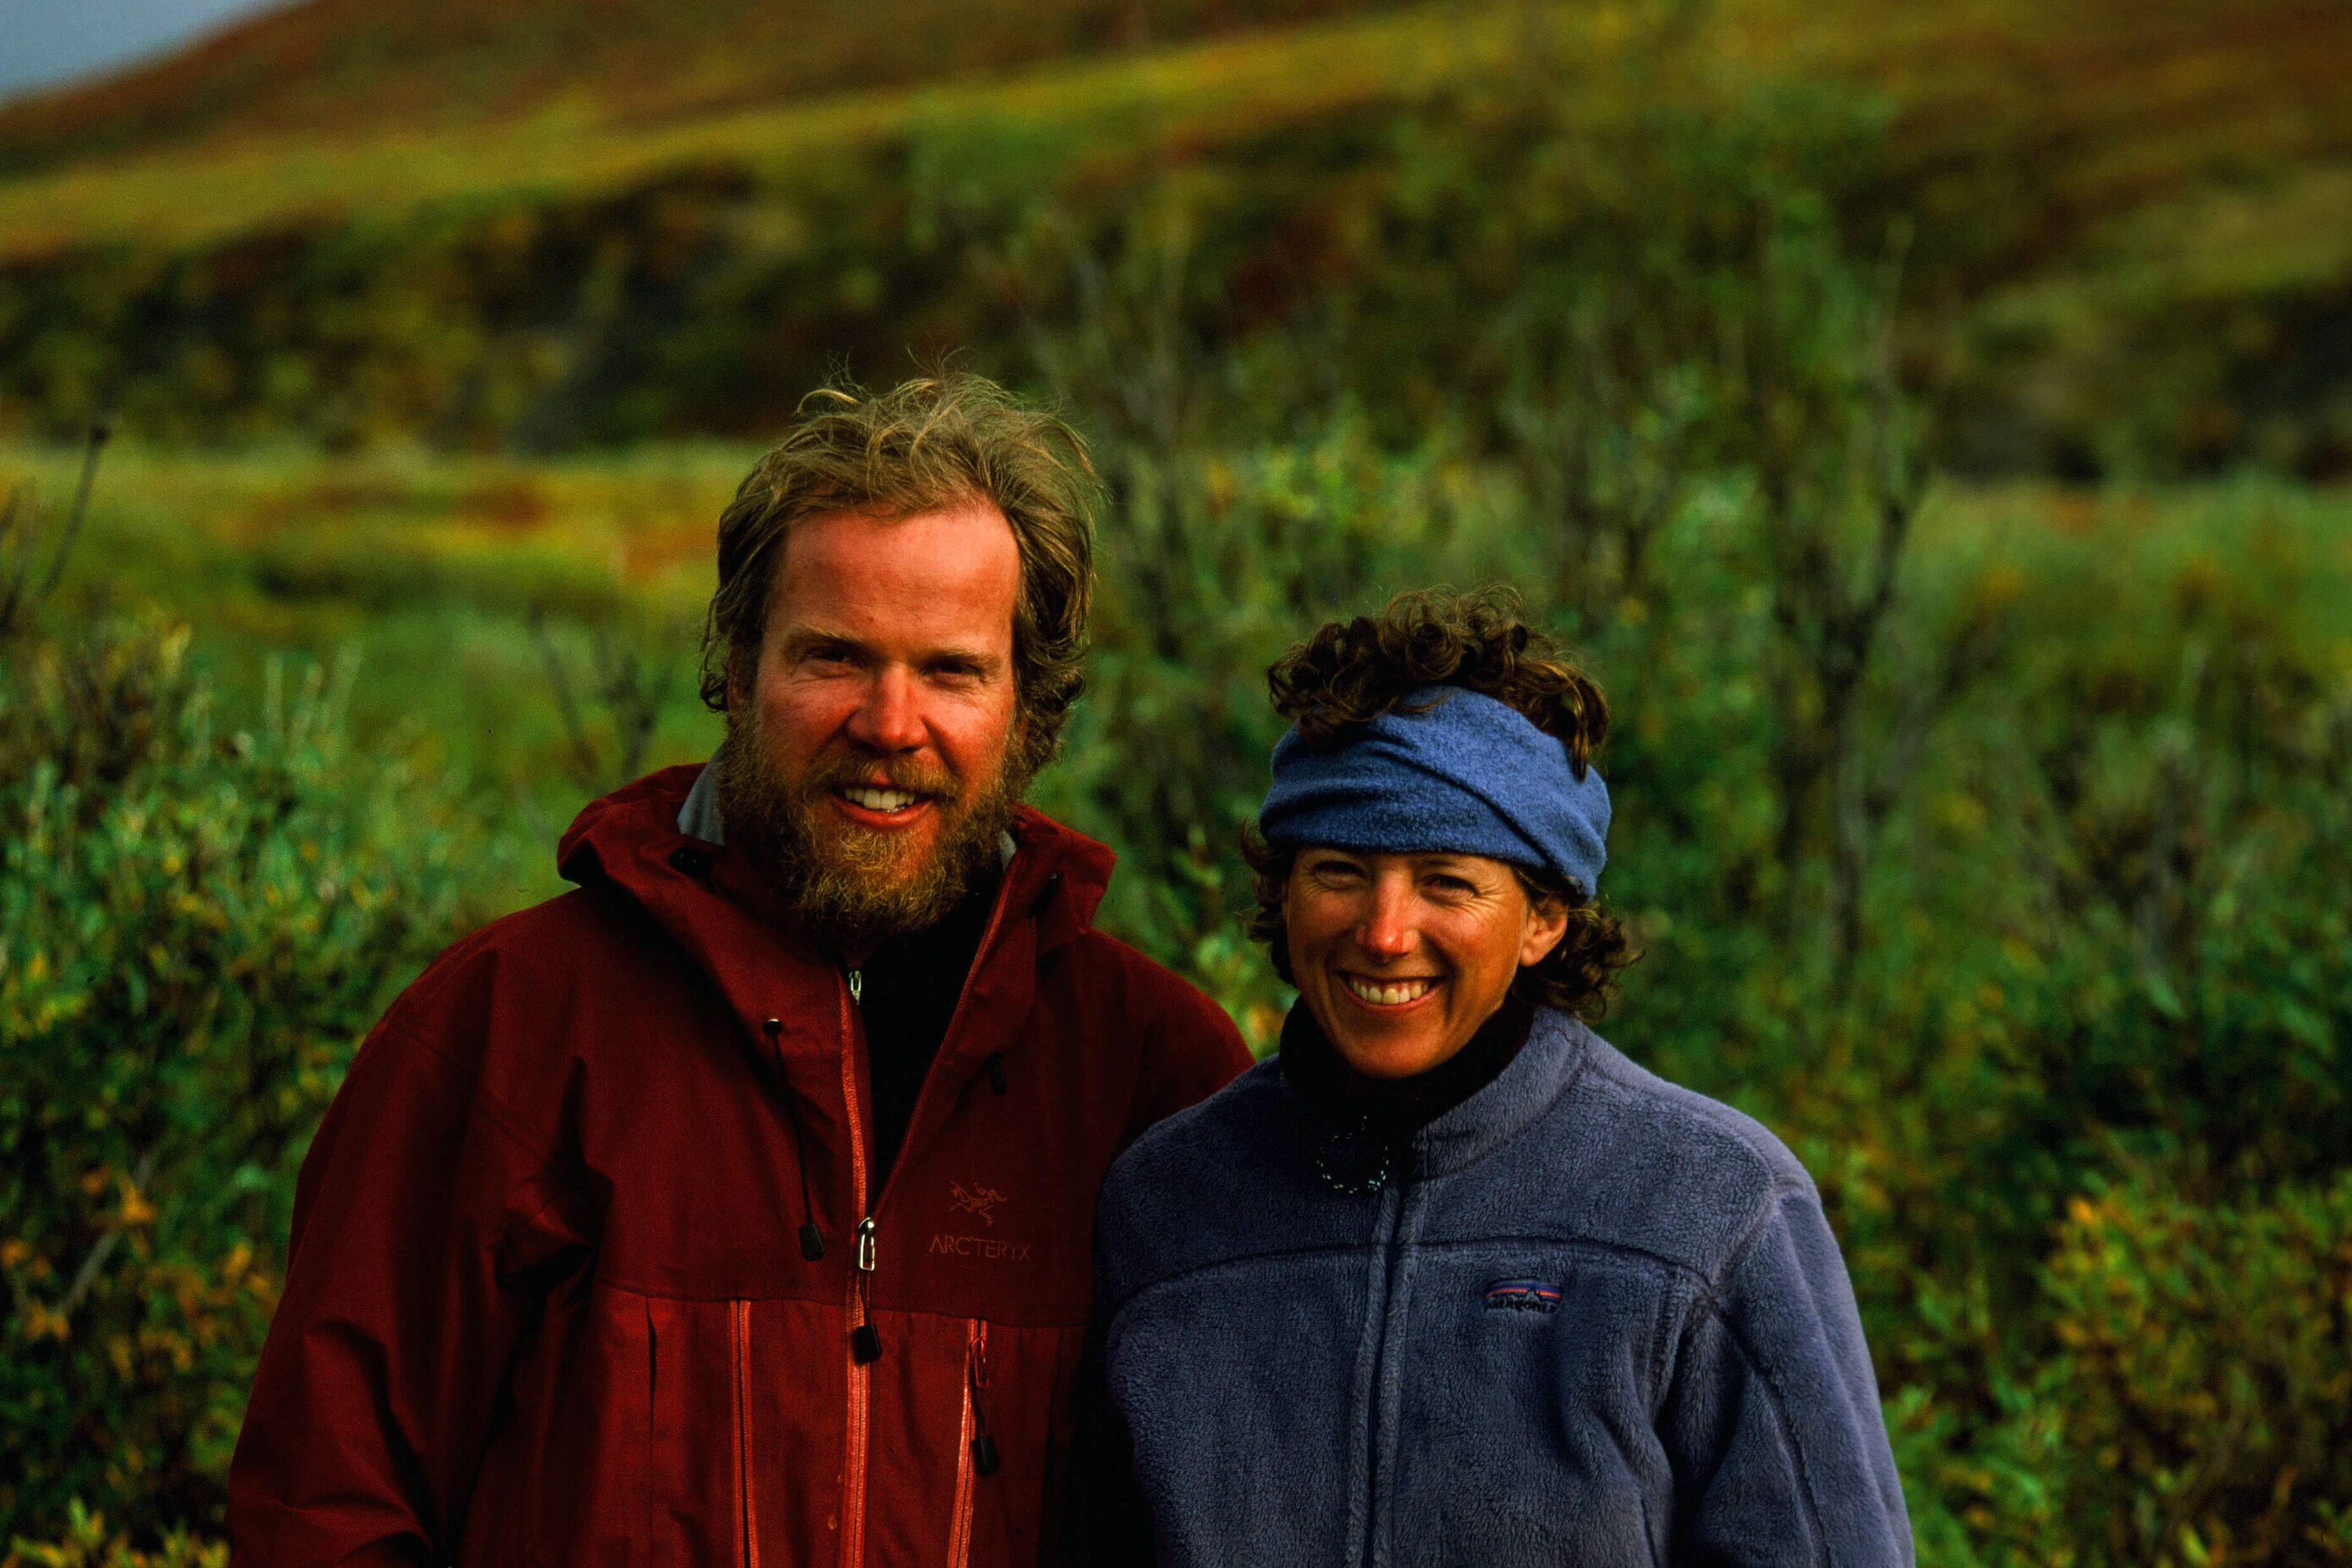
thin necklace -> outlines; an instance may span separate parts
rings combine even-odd
[[[1400,1144],[1394,1138],[1374,1136],[1374,1121],[1370,1114],[1362,1114],[1350,1125],[1335,1131],[1320,1142],[1314,1154],[1314,1164],[1320,1179],[1329,1187],[1346,1196],[1367,1195],[1381,1191],[1394,1175]],[[1360,1141],[1370,1143],[1375,1154],[1366,1173],[1352,1180],[1334,1168],[1333,1156],[1349,1143]]]

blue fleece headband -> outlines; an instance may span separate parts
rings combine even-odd
[[[1267,842],[1377,852],[1475,854],[1557,875],[1586,899],[1592,897],[1605,858],[1604,840],[1611,815],[1607,791],[1596,769],[1576,778],[1565,745],[1504,702],[1458,687],[1423,688],[1406,700],[1419,713],[1391,710],[1346,732],[1340,743],[1326,750],[1305,743],[1295,727],[1277,742],[1272,755],[1273,784],[1258,816],[1258,831]]]

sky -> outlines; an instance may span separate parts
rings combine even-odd
[[[0,99],[99,74],[163,54],[230,21],[284,2],[280,0],[0,0]]]

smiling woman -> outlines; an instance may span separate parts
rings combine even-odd
[[[1255,929],[1299,992],[1276,1055],[1207,1101],[1153,1128],[1113,1167],[1097,1207],[1098,1452],[1107,1453],[1097,1560],[1167,1563],[1909,1563],[1912,1542],[1850,1286],[1811,1180],[1767,1129],[1637,1068],[1589,1028],[1627,953],[1620,929],[1597,901],[1610,807],[1593,757],[1607,726],[1600,690],[1518,617],[1508,596],[1404,595],[1381,616],[1327,626],[1269,672],[1276,709],[1291,720],[1249,852],[1259,883]]]
[[[1381,617],[1328,624],[1269,670],[1276,710],[1295,724],[1276,754],[1276,781],[1261,818],[1265,837],[1244,836],[1260,905],[1250,927],[1354,1072],[1386,1080],[1423,1073],[1454,1058],[1512,993],[1597,1020],[1630,952],[1618,921],[1594,898],[1609,816],[1607,792],[1591,759],[1607,735],[1607,706],[1598,688],[1517,618],[1515,600],[1495,595],[1405,594]],[[1568,787],[1554,800],[1537,791],[1503,812],[1445,785],[1447,768],[1475,752],[1505,786],[1566,767]]]

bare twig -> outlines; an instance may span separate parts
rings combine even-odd
[[[92,422],[86,437],[81,468],[73,506],[45,578],[37,596],[44,601],[58,584],[86,515],[100,451],[114,432],[112,416],[102,415]]]
[[[27,493],[22,487],[12,489],[4,507],[0,507],[0,540],[12,542],[13,554],[4,599],[0,597],[0,636],[5,636],[57,591],[78,539],[90,497],[100,450],[112,434],[112,417],[102,416],[91,424],[85,441],[82,465],[73,504],[39,584],[29,587],[35,547]]]
[[[528,617],[528,629],[540,653],[575,757],[572,769],[576,782],[584,789],[594,789],[599,770],[595,752],[587,734],[566,662],[547,630],[544,606],[533,604]]]
[[[77,1272],[55,1315],[68,1319],[94,1287],[105,1264],[127,1226],[118,1222],[102,1234]],[[134,1191],[143,1190],[152,1177],[161,1152],[160,1145],[149,1150],[131,1174],[131,1184]]]
[[[0,506],[0,540],[13,544],[13,559],[5,599],[0,599],[0,636],[13,628],[24,595],[30,566],[31,550],[30,527],[26,517],[26,493],[23,486],[12,487],[4,506]]]
[[[657,672],[637,651],[616,644],[606,627],[593,627],[587,632],[591,684],[584,694],[575,687],[572,671],[549,629],[543,606],[533,605],[528,626],[542,661],[573,754],[569,768],[577,784],[591,793],[635,777],[641,770],[677,672],[674,665],[663,663]],[[617,752],[608,771],[602,747],[590,731],[584,710],[591,705],[602,710],[612,721]]]

